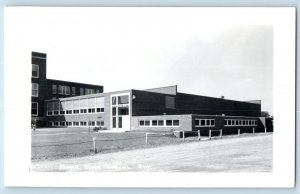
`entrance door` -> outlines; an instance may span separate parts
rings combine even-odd
[[[128,94],[124,94],[112,95],[111,98],[111,110],[112,116],[111,114],[112,128],[113,130],[124,131],[129,131],[130,129],[130,97],[129,92]]]

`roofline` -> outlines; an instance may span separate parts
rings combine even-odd
[[[261,105],[261,104],[249,102],[247,101],[243,101],[237,100],[227,99],[215,97],[207,96],[202,95],[194,94],[187,93],[177,92],[177,94],[183,94],[188,95],[199,96],[208,98],[212,98],[216,99],[229,101],[236,102],[241,102],[245,103],[254,104]]]
[[[78,82],[70,81],[61,80],[53,79],[48,79],[48,78],[45,80],[49,81],[47,80],[51,81],[66,82],[76,84],[87,85],[94,86],[103,87],[103,85],[90,84]]]

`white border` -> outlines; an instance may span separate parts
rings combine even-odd
[[[162,9],[166,12],[178,9],[183,12],[195,9],[207,14],[211,20],[226,19],[233,21],[237,25],[272,25],[274,29],[274,118],[275,131],[274,136],[273,173],[267,173],[146,173],[45,173],[29,172],[30,160],[30,146],[31,140],[30,136],[31,84],[31,70],[30,53],[24,53],[15,46],[21,43],[14,42],[13,38],[18,32],[10,31],[12,23],[17,21],[11,20],[10,16],[25,11],[30,14],[33,9],[59,9],[57,8],[31,8],[18,7],[14,8],[5,8],[5,45],[4,106],[4,122],[4,152],[4,186],[11,186],[79,187],[223,187],[293,187],[295,179],[295,8],[190,8],[110,8],[62,8],[67,9],[104,9],[112,11],[117,14],[119,9],[126,9],[131,12],[137,9]],[[28,126],[28,130],[24,130],[24,126]],[[31,45],[22,45],[26,47]]]

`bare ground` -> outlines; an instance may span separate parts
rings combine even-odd
[[[272,134],[235,138],[229,138],[217,140],[196,142],[145,149],[133,150],[113,153],[99,154],[77,158],[63,159],[51,161],[33,161],[31,167],[31,171],[46,171],[50,172],[55,171],[90,171],[113,172],[136,172],[140,171],[155,172],[272,172],[273,154],[273,138]]]

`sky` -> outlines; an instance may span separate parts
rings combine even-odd
[[[178,91],[181,92],[216,97],[224,96],[228,99],[245,101],[250,100],[262,100],[262,110],[273,112],[273,27],[269,25],[252,24],[237,22],[237,18],[225,13],[214,14],[193,9],[177,9],[173,10],[155,9],[64,9],[59,9],[36,9],[25,12],[20,12],[15,18],[16,40],[32,51],[43,52],[47,53],[47,78],[103,85],[106,92],[130,89],[143,89],[174,85],[178,85]]]

